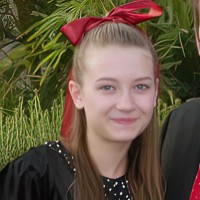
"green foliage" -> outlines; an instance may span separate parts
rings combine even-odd
[[[54,12],[35,23],[31,26],[22,34],[18,38],[21,42],[19,43],[7,53],[5,57],[0,62],[0,77],[2,93],[0,91],[0,106],[6,107],[11,104],[6,104],[5,100],[13,96],[13,91],[19,91],[19,93],[28,94],[36,88],[38,89],[40,94],[44,99],[48,98],[53,99],[55,98],[60,88],[64,88],[64,84],[71,64],[71,59],[73,51],[73,47],[59,31],[60,27],[66,23],[84,15],[104,15],[116,4],[117,6],[122,1],[94,1],[88,0],[80,1],[52,0],[50,5],[54,4]],[[29,81],[28,87],[23,87],[28,83],[18,78],[22,77]],[[24,76],[16,73],[17,69],[20,69],[21,73],[26,75]],[[50,85],[52,86],[46,89],[43,85]],[[23,82],[20,88],[18,84],[19,81]],[[8,71],[12,71],[12,74],[8,75]],[[53,95],[48,96],[48,94],[55,94]],[[54,87],[50,84],[53,83]],[[43,101],[41,105],[44,105]],[[16,104],[17,100],[15,100]]]
[[[172,91],[168,90],[168,96],[170,101],[169,101],[170,103],[165,102],[160,98],[158,98],[157,107],[156,107],[158,123],[160,127],[161,127],[166,118],[171,111],[177,107],[182,103],[181,100],[182,99],[178,99],[173,95]]]
[[[58,98],[54,102],[52,107],[48,110],[42,110],[39,99],[37,91],[35,91],[35,96],[28,102],[28,106],[25,110],[24,105],[23,98],[20,98],[20,102],[17,108],[13,111],[0,108],[0,170],[7,163],[20,155],[26,151],[30,148],[41,144],[47,141],[55,140],[59,138],[60,127],[63,108],[63,94],[61,91]]]
[[[200,58],[197,51],[194,34],[193,28],[194,24],[193,20],[192,1],[190,0],[175,0],[177,1],[169,0],[156,1],[162,6],[163,10],[163,15],[159,18],[158,23],[155,24],[151,22],[147,22],[147,30],[152,36],[153,42],[157,51],[160,62],[161,72],[161,98],[166,100],[168,91],[169,89],[173,91],[174,95],[178,98],[181,98],[183,102],[189,98],[200,96]]]

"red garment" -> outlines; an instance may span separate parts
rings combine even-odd
[[[195,180],[193,184],[192,191],[190,195],[190,200],[200,200],[200,167],[199,167]]]

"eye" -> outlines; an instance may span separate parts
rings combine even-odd
[[[143,84],[139,84],[135,86],[135,89],[138,90],[145,90],[149,88],[147,85]]]
[[[102,86],[100,89],[108,91],[113,90],[114,90],[114,87],[110,85],[104,85],[106,86]]]

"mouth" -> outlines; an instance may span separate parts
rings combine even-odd
[[[134,118],[112,118],[112,122],[113,121],[118,124],[126,125],[130,125],[134,123],[136,123],[134,122],[138,119]]]

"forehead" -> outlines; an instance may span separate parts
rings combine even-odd
[[[95,60],[100,57],[104,57],[107,58],[107,55],[111,56],[111,55],[115,56],[120,55],[120,57],[125,58],[127,54],[127,58],[130,54],[134,55],[137,51],[138,55],[144,56],[152,60],[153,62],[153,58],[149,49],[147,49],[135,46],[128,46],[110,45],[100,46],[90,45],[89,47],[88,45],[84,52],[85,61],[87,62],[90,60]],[[114,58],[112,57],[109,59],[111,60]],[[124,52],[126,53],[121,53]],[[115,60],[118,58],[114,59]]]
[[[147,76],[154,76],[154,71],[153,60],[152,56],[149,51],[146,50],[141,48],[135,47],[106,46],[107,47],[91,47],[86,50],[84,58],[85,69],[87,74],[98,77],[99,76],[123,76],[127,77],[142,76],[146,75]]]

